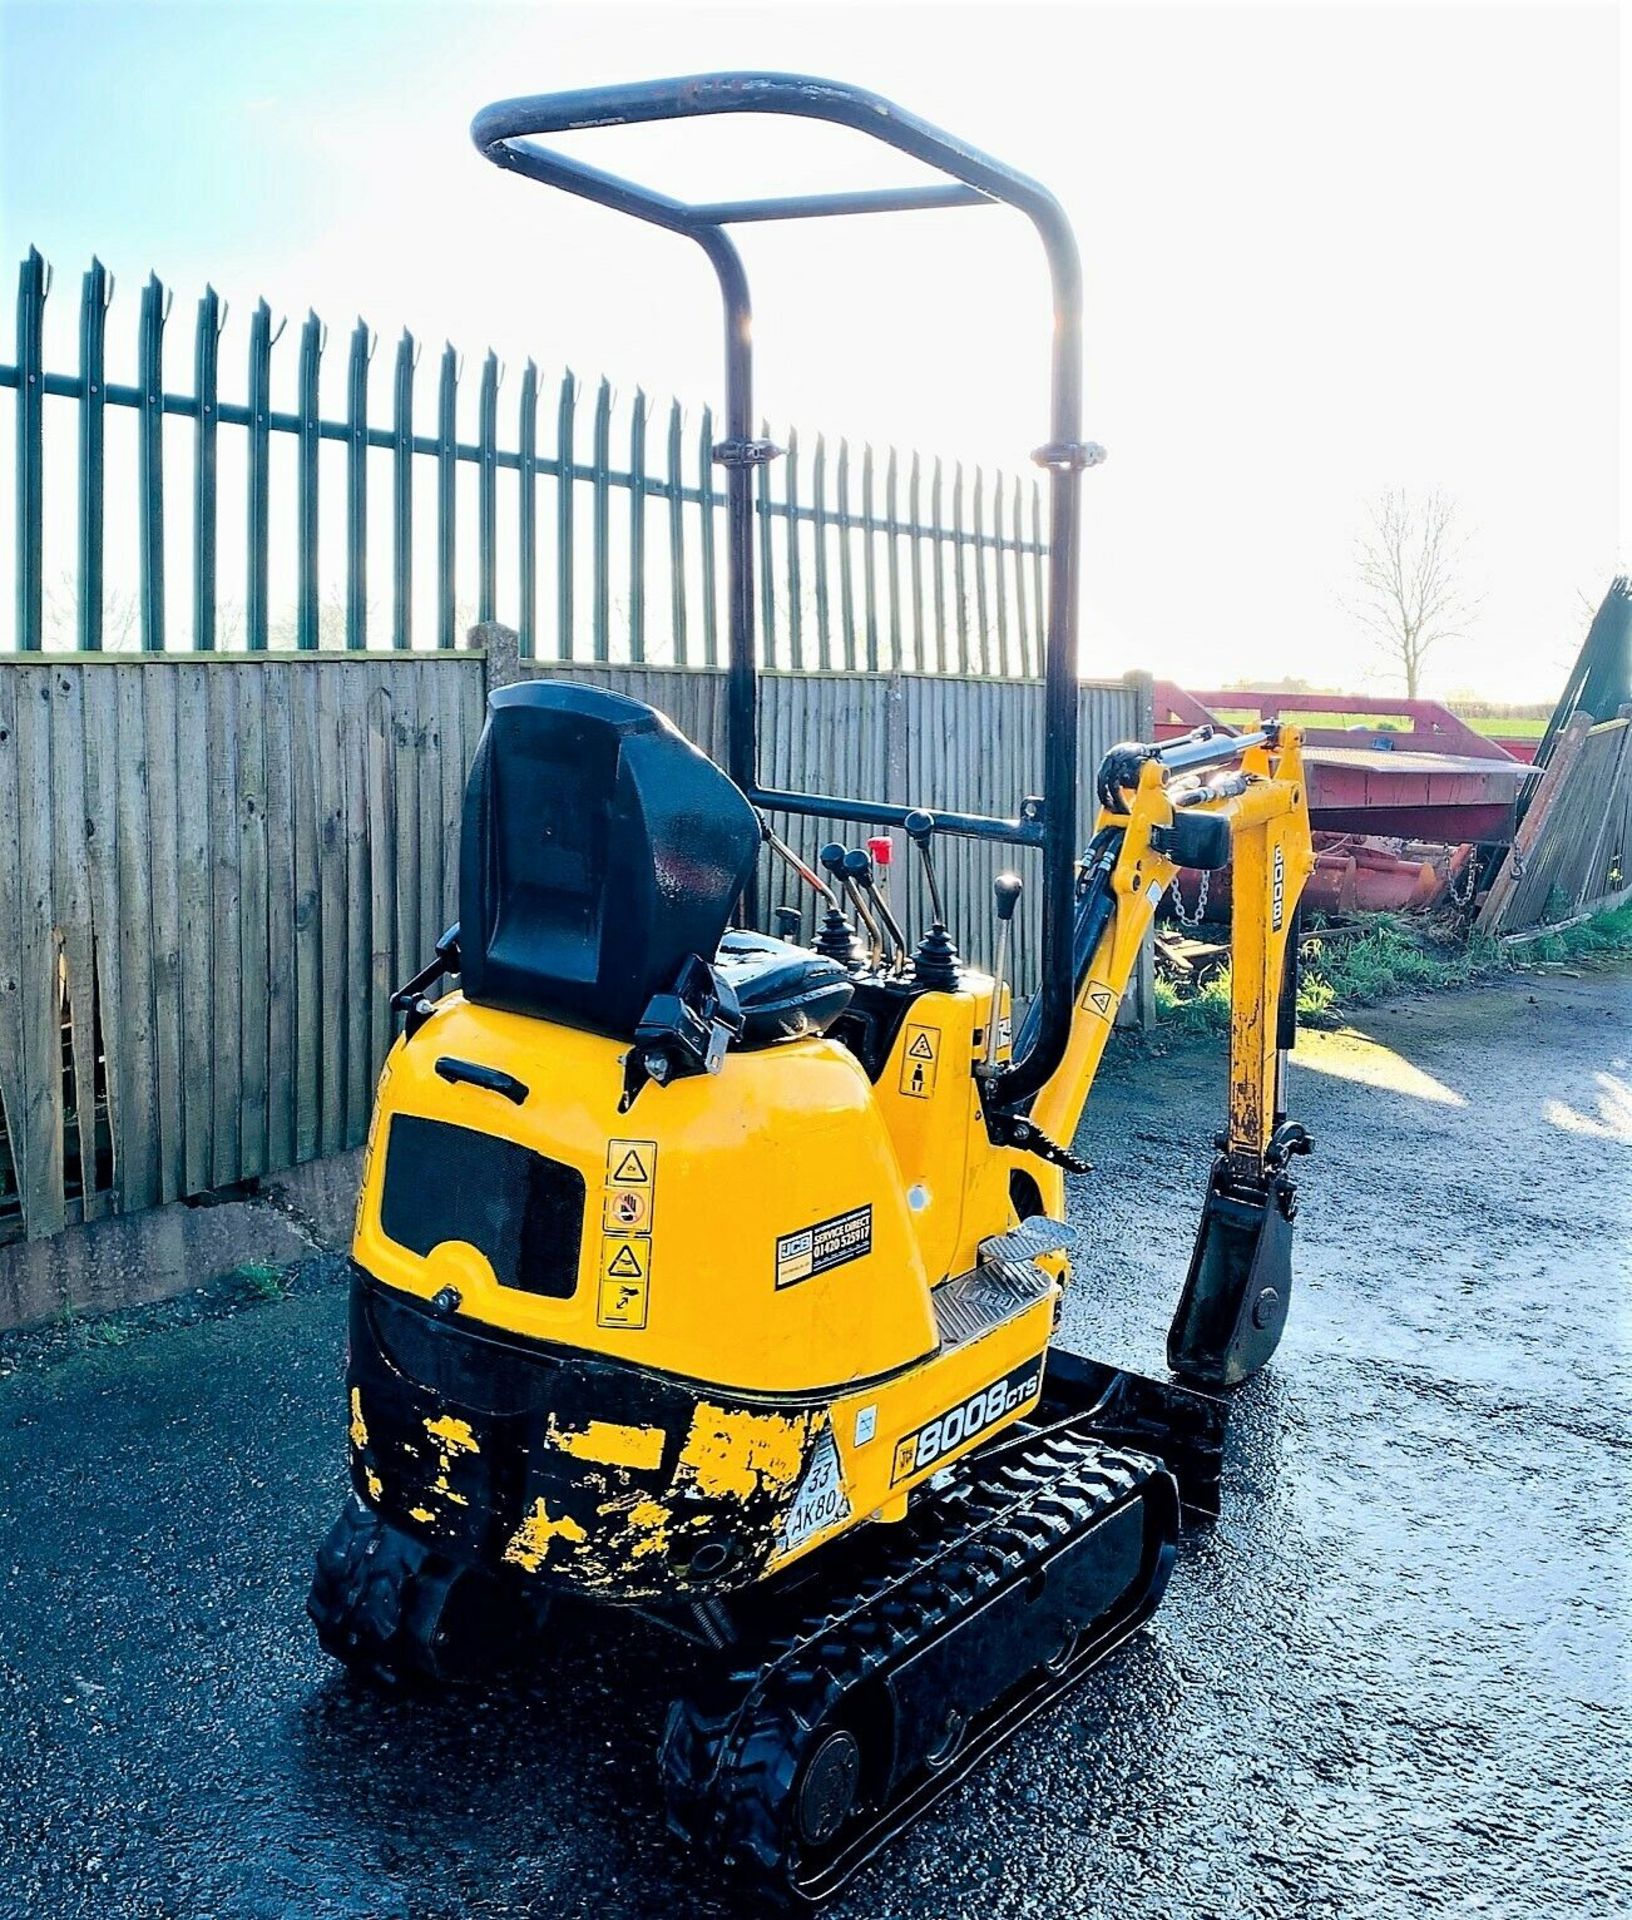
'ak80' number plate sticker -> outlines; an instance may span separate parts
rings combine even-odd
[[[793,1504],[783,1524],[780,1545],[783,1551],[791,1551],[817,1532],[849,1517],[851,1508],[843,1487],[838,1451],[830,1427],[820,1436]]]
[[[892,1485],[927,1467],[948,1452],[994,1425],[1000,1418],[1031,1401],[1041,1389],[1042,1362],[1035,1357],[897,1442],[892,1463]]]

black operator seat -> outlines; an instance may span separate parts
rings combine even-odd
[[[538,679],[495,690],[466,787],[460,861],[460,949],[464,991],[471,1001],[630,1038],[653,996],[671,990],[688,956],[712,957],[754,866],[761,838],[758,816],[728,777],[655,709],[617,693],[575,683]]]
[[[474,1002],[630,1039],[654,995],[671,990],[689,956],[712,960],[717,978],[735,991],[745,1020],[737,1045],[752,1048],[824,1030],[847,1006],[853,989],[842,967],[824,957],[762,935],[727,930],[734,906],[753,870],[761,840],[758,816],[732,781],[655,709],[613,691],[541,678],[494,691],[467,785],[462,822],[459,937],[464,994]]]

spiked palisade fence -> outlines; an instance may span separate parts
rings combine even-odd
[[[433,408],[424,408],[420,344],[404,329],[391,355],[388,409],[375,400],[377,339],[361,319],[346,339],[344,416],[324,418],[319,398],[328,331],[310,312],[295,334],[294,410],[273,406],[274,357],[286,331],[264,299],[249,314],[242,400],[221,397],[228,306],[207,286],[195,312],[190,392],[165,384],[171,293],[151,275],[138,298],[135,383],[111,383],[105,375],[113,277],[94,260],[80,284],[78,368],[49,371],[43,342],[51,269],[34,249],[19,269],[15,363],[0,366],[0,387],[15,394],[15,650],[230,650],[452,647],[469,619],[502,619],[519,630],[523,657],[713,666],[723,657],[723,486],[716,477],[712,412],[689,424],[678,400],[658,409],[640,391],[621,409],[604,377],[590,395],[570,370],[554,384],[552,450],[540,446],[551,397],[531,359],[508,391],[498,356],[488,350],[476,376],[475,439],[460,438],[465,369],[451,344],[437,358]],[[787,434],[784,458],[759,469],[756,502],[763,663],[809,670],[894,670],[1031,677],[1039,671],[1044,557],[1039,490],[1034,480],[865,447]],[[130,635],[107,631],[109,408],[135,414],[135,486],[115,475],[114,508],[135,502]],[[46,460],[76,482],[73,615],[62,631],[47,630]],[[325,442],[343,449],[343,535],[324,552]],[[294,548],[293,621],[275,620],[274,536],[286,532]],[[166,475],[180,435],[192,441],[191,496],[179,518]],[[224,429],[243,457],[243,485],[223,487]],[[58,445],[55,401],[74,403],[76,446]],[[292,495],[276,486],[275,446],[294,450]],[[167,594],[167,560],[191,572],[188,598]],[[370,515],[379,488],[389,497],[389,539]],[[389,595],[371,599],[370,582],[389,574]]]

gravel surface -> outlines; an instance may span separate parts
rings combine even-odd
[[[1187,1543],[1157,1621],[953,1795],[828,1910],[836,1916],[1244,1917],[1478,1915],[1528,1920],[1632,1910],[1627,1704],[1628,1284],[1632,1271],[1632,975],[1547,978],[1400,1005],[1301,1044],[1291,1106],[1320,1142],[1305,1165],[1292,1325],[1273,1368],[1237,1395],[1223,1521]],[[734,1910],[665,1837],[652,1759],[676,1657],[667,1642],[605,1622],[563,1623],[547,1665],[523,1686],[440,1700],[378,1699],[353,1689],[319,1653],[300,1610],[312,1551],[343,1491],[342,1298],[317,1269],[290,1298],[223,1318],[130,1317],[120,1345],[15,1350],[0,1406],[0,1914],[50,1920],[363,1920],[723,1915]],[[1223,1091],[1217,1057],[1188,1047],[1113,1059],[1079,1144],[1099,1166],[1073,1193],[1090,1242],[1065,1328],[1072,1345],[1154,1369],[1186,1256]]]

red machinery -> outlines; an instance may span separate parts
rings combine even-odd
[[[1326,913],[1427,910],[1460,883],[1478,843],[1506,844],[1513,837],[1517,800],[1532,769],[1497,742],[1479,734],[1437,702],[1247,689],[1189,691],[1160,680],[1154,684],[1155,736],[1161,740],[1206,724],[1226,734],[1257,726],[1261,718],[1302,714],[1355,716],[1352,726],[1311,725],[1303,728],[1311,823],[1316,830],[1317,867],[1305,890],[1305,905]],[[1208,918],[1220,917],[1229,899],[1227,873],[1214,874],[1206,901]],[[1190,877],[1180,884],[1189,908],[1196,906],[1197,883]]]

